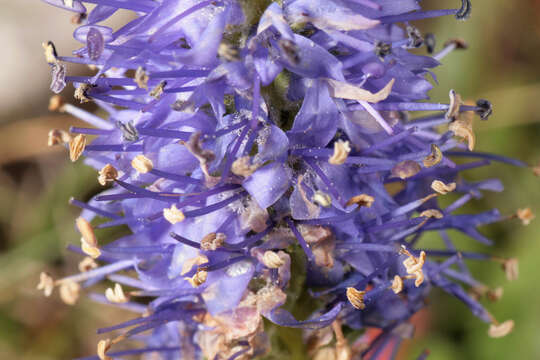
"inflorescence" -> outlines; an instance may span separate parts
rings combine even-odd
[[[496,209],[477,214],[455,214],[468,202],[481,197],[484,191],[503,191],[497,179],[470,183],[460,174],[496,161],[524,167],[520,161],[475,151],[475,119],[486,120],[493,110],[488,100],[466,103],[451,89],[448,104],[424,102],[432,86],[426,77],[451,51],[467,47],[462,40],[449,40],[438,53],[433,34],[423,35],[411,22],[450,14],[460,20],[470,17],[471,1],[463,0],[457,9],[422,11],[417,0],[44,0],[74,13],[75,38],[83,45],[70,56],[61,56],[51,41],[43,44],[52,75],[51,90],[58,94],[71,82],[80,103],[94,101],[106,115],[104,119],[63,101],[58,95],[51,99],[50,109],[68,113],[86,122],[90,127],[50,131],[49,145],[65,145],[73,162],[80,158],[98,170],[98,182],[107,188],[88,202],[70,200],[83,211],[75,223],[81,235],[80,246],[69,248],[86,256],[79,265],[80,273],[58,280],[42,272],[39,286],[48,297],[57,286],[65,303],[73,305],[84,292],[93,300],[137,313],[132,320],[97,330],[106,336],[97,346],[97,356],[84,359],[109,359],[123,355],[157,353],[165,359],[248,359],[269,353],[268,323],[304,329],[309,354],[323,358],[376,358],[412,334],[411,316],[423,308],[431,288],[437,287],[466,304],[473,314],[490,325],[489,336],[500,337],[512,331],[513,321],[498,323],[479,301],[479,297],[499,298],[503,289],[491,290],[472,276],[464,260],[492,260],[502,265],[510,281],[517,277],[517,260],[456,250],[449,234],[455,230],[485,245],[492,244],[477,227],[517,216],[526,224],[534,217],[529,209],[521,209],[513,216],[502,217]],[[93,229],[127,225],[132,234],[100,245]],[[121,9],[133,13],[133,19],[117,30],[100,24]],[[436,232],[446,246],[442,249],[422,249],[416,243],[426,232]],[[69,75],[68,63],[86,64],[96,72],[93,76]],[[313,309],[307,320],[297,320],[290,311],[297,306]],[[116,344],[132,339],[143,345],[129,350],[115,350]],[[112,283],[103,294],[89,289],[104,279]],[[361,334],[367,327],[380,329],[378,336],[369,338]],[[428,56],[414,55],[409,50],[425,47]],[[441,196],[452,199],[445,208],[439,202]],[[89,13],[83,3],[97,4]]]

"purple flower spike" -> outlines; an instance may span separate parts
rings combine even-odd
[[[99,341],[96,353],[101,360],[124,355],[154,353],[165,359],[248,359],[288,349],[271,349],[266,326],[298,328],[306,338],[336,336],[335,347],[324,345],[310,349],[310,355],[317,356],[329,351],[341,359],[358,359],[367,354],[374,360],[412,334],[411,316],[424,307],[431,288],[438,287],[465,304],[480,320],[491,323],[490,334],[507,333],[514,323],[498,323],[477,299],[489,289],[470,274],[464,259],[500,262],[512,280],[517,274],[517,261],[457,250],[448,231],[456,230],[485,245],[492,244],[478,228],[504,219],[496,209],[476,214],[455,213],[465,204],[482,196],[485,191],[502,191],[502,185],[496,178],[471,184],[463,172],[497,161],[524,167],[520,161],[475,151],[474,116],[486,120],[492,112],[491,102],[481,99],[474,105],[466,105],[453,89],[448,104],[425,102],[432,84],[425,78],[458,45],[455,41],[433,55],[435,43],[432,35],[425,37],[409,22],[448,14],[462,20],[470,15],[471,2],[463,0],[460,8],[422,11],[417,0],[289,0],[272,2],[259,0],[134,0],[46,1],[55,6],[85,14],[83,3],[97,4],[73,35],[84,45],[71,56],[59,56],[51,43],[44,44],[46,58],[52,69],[52,90],[58,94],[68,81],[76,85],[75,97],[82,102],[93,101],[107,114],[102,118],[54,98],[53,107],[82,119],[89,127],[72,127],[72,134],[51,131],[50,144],[65,143],[74,161],[83,155],[87,164],[97,169],[99,184],[109,187],[86,203],[74,199],[70,202],[83,210],[76,224],[83,240],[71,249],[86,256],[80,263],[81,274],[55,281],[43,273],[40,286],[48,295],[58,285],[63,301],[75,303],[81,284],[87,288],[106,278],[116,283],[103,294],[90,294],[92,300],[136,312],[135,319],[100,330],[100,334],[119,330],[120,335]],[[98,227],[127,226],[133,233],[100,246],[91,223],[95,217],[105,218]],[[136,16],[118,30],[99,25],[120,10],[132,11]],[[375,339],[357,338],[349,345],[341,329],[382,329]],[[439,250],[418,248],[418,240],[427,232],[439,233],[445,246]],[[86,64],[97,72],[92,76],[65,76],[65,62]],[[129,338],[143,344],[120,352],[114,345]],[[427,47],[426,55],[413,55],[408,49]],[[516,217],[530,222],[531,212],[521,211]],[[311,308],[310,316],[297,316]]]

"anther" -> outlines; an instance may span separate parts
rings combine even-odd
[[[149,94],[152,97],[159,99],[163,93],[164,89],[167,84],[167,82],[166,81],[162,81],[154,87]]]
[[[99,172],[98,181],[100,185],[104,186],[108,183],[113,182],[117,179],[119,174],[115,167],[110,164],[106,164]]]
[[[409,42],[408,46],[412,48],[418,48],[422,46],[424,42],[424,40],[420,32],[417,28],[410,25],[409,24],[406,28],[407,33]]]
[[[450,123],[449,130],[453,132],[457,136],[467,140],[468,150],[473,151],[474,150],[476,138],[473,129],[472,124],[472,120],[467,116],[462,114],[458,119]]]
[[[65,101],[62,96],[59,95],[55,95],[50,98],[48,108],[49,111],[63,111],[63,107],[65,103]]]
[[[521,221],[524,226],[526,226],[530,224],[530,223],[535,217],[534,213],[532,212],[530,208],[522,208],[524,209],[519,209],[516,211],[516,215]]]
[[[395,275],[393,280],[392,283],[391,288],[395,294],[397,294],[401,292],[403,288],[403,280],[399,275]]]
[[[330,207],[332,203],[332,199],[331,198],[328,194],[323,192],[319,190],[317,190],[312,197],[312,201],[316,204],[323,207]]]
[[[455,190],[456,188],[456,183],[452,182],[453,183],[446,184],[443,182],[439,180],[434,180],[431,185],[431,188],[438,193],[444,195],[449,193]]]
[[[391,44],[385,43],[381,41],[377,41],[374,48],[375,55],[379,57],[382,61],[387,55],[391,54],[392,50]]]
[[[491,102],[485,99],[478,99],[476,103],[477,108],[474,112],[479,115],[482,120],[487,120],[492,113],[493,111]]]
[[[508,320],[501,323],[492,323],[489,328],[488,333],[489,337],[494,338],[498,338],[503,337],[507,335],[513,330],[514,326],[514,321],[512,320]]]
[[[68,305],[75,305],[79,297],[80,293],[81,286],[77,282],[71,281],[65,281],[60,284],[59,291],[60,297],[63,302]]]
[[[186,279],[193,287],[197,287],[201,285],[206,281],[208,273],[204,270],[198,269],[194,276]]]
[[[503,294],[504,291],[502,287],[496,287],[496,288],[488,290],[486,294],[488,299],[493,302],[495,302],[502,298]]]
[[[105,292],[105,296],[108,301],[114,303],[125,303],[129,301],[128,297],[125,294],[121,285],[117,283],[116,283],[113,290],[113,288],[107,288]]]
[[[431,154],[424,158],[423,161],[424,166],[427,168],[434,166],[440,163],[443,157],[442,151],[440,149],[437,145],[433,144],[431,144]]]
[[[436,44],[436,40],[435,35],[431,33],[428,33],[425,35],[424,42],[428,53],[431,54],[434,52]]]
[[[439,219],[443,218],[443,214],[438,210],[434,209],[423,210],[419,215],[421,217],[434,218]]]
[[[402,250],[401,248],[400,253],[408,256],[408,258],[403,261],[403,264],[406,269],[407,273],[414,276],[415,280],[415,286],[418,287],[423,283],[424,279],[424,275],[422,269],[425,262],[426,257],[426,253],[422,250],[419,257],[416,257],[413,255],[402,245]]]
[[[80,25],[81,24],[86,20],[87,16],[87,14],[85,13],[78,13],[74,15],[73,15],[70,20],[72,24],[76,25]]]
[[[416,162],[412,160],[405,160],[397,164],[392,168],[391,173],[392,177],[397,177],[404,180],[415,175],[421,171],[420,165]]]
[[[55,284],[54,286],[54,281],[52,277],[47,273],[45,272],[41,272],[40,275],[40,281],[38,285],[37,286],[37,290],[43,290],[45,296],[48,297],[52,294]]]
[[[175,204],[174,204],[169,208],[164,208],[163,211],[163,215],[166,220],[170,223],[174,225],[175,224],[181,222],[185,219],[185,217],[182,211],[178,209],[177,209]]]
[[[153,169],[153,162],[145,156],[141,154],[142,155],[137,155],[131,162],[132,167],[138,172],[142,174],[145,174],[149,172]]]
[[[97,345],[97,354],[100,360],[114,360],[106,354],[110,349],[112,345],[112,343],[110,339],[106,339],[104,340],[100,340]]]
[[[362,194],[354,196],[347,201],[345,205],[346,207],[350,206],[354,204],[358,205],[358,207],[360,207],[364,206],[370,208],[373,203],[375,199],[371,196],[366,194]]]
[[[57,57],[58,57],[56,49],[54,44],[51,40],[47,42],[42,44],[44,51],[45,58],[48,64],[53,65],[53,64],[57,64],[58,60]]]
[[[449,96],[450,100],[449,107],[445,115],[445,118],[449,120],[454,120],[458,117],[459,113],[460,106],[462,105],[462,101],[461,96],[452,89],[449,92]]]
[[[144,68],[139,66],[136,70],[135,74],[134,79],[139,88],[147,89],[148,85],[149,77]]]
[[[73,163],[74,162],[78,160],[82,154],[85,148],[86,144],[86,136],[82,134],[79,134],[69,141],[69,153],[70,159]]]
[[[82,236],[81,241],[81,248],[83,252],[94,259],[100,256],[101,252],[98,247],[98,242],[92,227],[88,221],[82,217],[76,218],[76,226]]]
[[[251,164],[251,156],[244,156],[237,159],[232,163],[231,168],[231,172],[236,175],[246,178],[252,175],[260,166],[259,164]]]
[[[201,250],[206,251],[214,251],[219,248],[223,245],[226,239],[226,235],[222,233],[217,233],[213,232],[206,235],[206,236],[201,239],[200,246]]]
[[[139,133],[131,120],[125,123],[124,123],[120,121],[117,121],[116,125],[121,131],[123,140],[127,142],[133,142],[138,140],[139,138]]]
[[[285,261],[278,255],[280,254],[273,251],[269,250],[263,254],[262,261],[262,263],[267,267],[271,269],[276,269],[284,265]],[[282,251],[279,252],[282,253]]]
[[[515,258],[507,258],[509,259],[505,259],[502,263],[502,267],[505,272],[507,280],[510,281],[514,281],[518,279],[519,273],[519,263],[517,259]]]
[[[353,287],[348,287],[346,291],[346,294],[347,298],[353,307],[360,310],[364,309],[365,307],[364,301],[365,291],[360,291]]]
[[[465,20],[470,17],[471,12],[472,8],[470,0],[461,0],[462,4],[459,10],[455,13],[455,18],[459,20]]]
[[[334,142],[334,150],[333,154],[328,160],[329,163],[335,165],[340,165],[344,163],[347,159],[348,156],[351,151],[350,145],[349,141],[344,141],[340,139],[340,140]]]
[[[63,130],[55,129],[49,130],[47,144],[49,146],[69,144],[72,139],[71,135],[67,132]]]
[[[92,257],[86,257],[78,264],[78,268],[80,272],[86,272],[94,269],[98,267],[98,265],[94,260]]]
[[[76,89],[74,93],[74,98],[80,101],[80,103],[85,103],[90,101],[90,99],[87,95],[87,91],[92,87],[91,85],[86,83],[81,83]]]

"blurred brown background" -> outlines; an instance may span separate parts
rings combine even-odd
[[[72,164],[63,150],[46,148],[47,131],[52,128],[68,129],[76,121],[68,116],[47,112],[50,76],[48,66],[43,59],[41,42],[53,39],[60,54],[68,54],[78,45],[71,35],[75,27],[70,21],[72,15],[35,0],[1,1],[0,32],[3,36],[3,53],[0,59],[0,215],[0,359],[65,359],[94,353],[97,340],[94,329],[129,316],[83,300],[75,307],[64,305],[56,297],[44,298],[35,288],[40,270],[46,269],[58,277],[76,270],[77,257],[66,252],[65,245],[79,241],[72,223],[78,211],[67,204],[71,195],[84,201],[98,190],[95,172],[79,163]],[[467,22],[459,22],[450,17],[415,23],[422,29],[436,34],[440,46],[447,38],[464,38],[471,45],[467,51],[455,52],[443,60],[443,66],[436,71],[440,85],[433,90],[432,99],[446,103],[449,88],[453,88],[466,99],[488,98],[494,105],[494,114],[489,121],[477,123],[478,150],[501,153],[535,164],[540,158],[540,1],[473,0],[473,15]],[[497,242],[493,248],[486,249],[464,238],[458,241],[463,248],[486,251],[503,256],[517,256],[520,261],[520,281],[508,283],[498,265],[490,263],[471,264],[478,278],[492,287],[504,286],[503,300],[486,306],[500,320],[515,319],[516,330],[504,339],[489,339],[486,334],[487,326],[473,317],[463,305],[434,290],[429,309],[422,321],[427,329],[420,338],[409,343],[406,359],[412,359],[426,347],[432,351],[431,359],[540,359],[540,287],[537,280],[537,262],[540,255],[540,220],[534,220],[527,228],[511,220],[481,230]],[[466,175],[471,178],[500,177],[507,189],[501,194],[490,194],[463,210],[482,210],[498,206],[503,214],[511,214],[519,207],[530,206],[535,213],[540,210],[539,179],[534,177],[529,169],[518,169],[499,164]],[[426,8],[454,8],[460,5],[458,0],[422,1]],[[83,73],[86,69],[69,64],[68,74]],[[424,246],[437,246],[436,239],[426,238]],[[64,97],[71,99],[72,89],[65,88]],[[121,23],[123,18],[117,17],[113,22]]]

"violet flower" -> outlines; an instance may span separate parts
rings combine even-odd
[[[465,304],[481,320],[491,324],[490,335],[499,336],[510,332],[513,322],[499,323],[462,285],[484,295],[489,289],[471,275],[463,259],[500,261],[510,275],[517,272],[515,260],[458,251],[448,234],[455,229],[484,244],[492,244],[477,228],[504,219],[496,209],[478,214],[455,214],[458,209],[486,191],[502,191],[502,186],[496,178],[471,184],[460,173],[499,161],[522,167],[521,161],[474,151],[474,113],[487,120],[492,106],[486,99],[467,106],[453,90],[448,104],[424,102],[432,85],[425,77],[454,49],[464,47],[460,41],[449,42],[438,53],[420,57],[408,51],[426,45],[429,54],[435,47],[433,35],[424,38],[411,22],[447,15],[463,20],[470,15],[470,1],[463,0],[456,9],[422,11],[417,0],[91,0],[45,0],[52,5],[74,12],[80,24],[73,36],[83,45],[70,56],[59,56],[51,42],[44,45],[53,76],[52,90],[58,94],[68,82],[77,86],[76,99],[95,102],[108,114],[105,119],[53,98],[50,107],[71,114],[88,123],[90,127],[51,131],[49,142],[66,144],[74,161],[83,155],[86,163],[99,170],[99,183],[111,186],[87,203],[73,199],[72,204],[84,209],[76,224],[82,236],[80,248],[72,245],[71,250],[88,256],[80,264],[81,273],[56,281],[43,273],[40,285],[49,295],[57,285],[65,302],[74,303],[82,290],[93,300],[135,312],[133,320],[97,330],[107,338],[98,344],[98,355],[84,359],[109,359],[131,354],[158,354],[164,359],[245,359],[265,355],[271,350],[263,318],[279,326],[305,329],[310,355],[376,359],[388,347],[397,348],[402,339],[413,335],[410,317],[423,307],[432,287],[439,287]],[[127,225],[133,233],[100,246],[90,223],[97,217],[102,218],[98,228]],[[116,31],[100,24],[121,9],[133,12],[135,18]],[[442,249],[421,249],[416,242],[428,231],[437,231],[446,246]],[[290,313],[300,295],[315,309],[308,319],[297,319]],[[93,77],[66,75],[65,63],[86,64],[97,71]],[[103,293],[92,292],[91,288],[105,278],[117,284]],[[138,348],[117,351],[116,344],[129,339],[139,342]],[[383,330],[374,340],[360,334],[369,326]],[[460,195],[443,209],[438,200],[450,193]],[[415,116],[415,111],[433,111],[431,116]],[[83,3],[98,4],[89,13]],[[345,338],[341,326],[356,337]],[[337,341],[330,345],[333,330]]]

